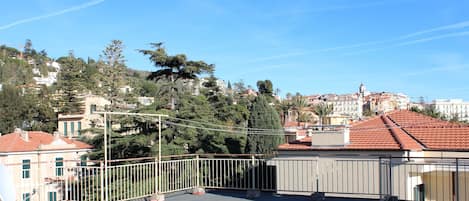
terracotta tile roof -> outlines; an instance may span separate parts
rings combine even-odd
[[[49,145],[54,141],[55,137],[51,134],[45,132],[39,131],[28,131],[28,141],[26,141],[22,138],[20,133],[13,133],[7,134],[0,136],[0,153],[11,152],[19,152],[32,151],[36,151],[40,149],[40,145]],[[66,143],[70,145],[74,144],[73,148],[63,148],[66,149],[91,149],[92,146],[80,141],[70,139],[62,137],[58,137]]]
[[[452,123],[405,110],[399,110],[362,121],[356,122],[351,125],[350,132],[350,143],[342,147],[311,147],[311,138],[306,137],[300,141],[291,142],[290,144],[283,144],[278,147],[279,150],[446,150],[448,151],[465,150],[469,151],[469,126],[464,124]]]

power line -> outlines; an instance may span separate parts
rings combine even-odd
[[[272,133],[265,131],[243,131],[231,130],[221,129],[211,128],[196,126],[189,125],[177,123],[169,121],[164,121],[166,124],[183,127],[190,128],[206,130],[214,131],[223,132],[234,134],[251,135],[253,134],[258,135],[282,136],[285,135],[297,135],[295,134],[285,134],[284,135],[283,130],[273,130],[278,132],[276,133]]]

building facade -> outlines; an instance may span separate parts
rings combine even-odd
[[[435,109],[444,115],[448,118],[458,117],[460,120],[464,120],[468,121],[469,119],[469,102],[465,102],[461,99],[435,99],[432,104],[434,105]]]
[[[41,201],[53,201],[62,200],[64,189],[54,181],[62,181],[76,178],[76,172],[70,172],[70,168],[76,167],[81,165],[81,161],[85,161],[84,155],[91,151],[92,147],[82,142],[62,137],[57,133],[52,134],[36,131],[23,131],[18,129],[13,133],[0,136],[0,163],[7,168],[13,180],[16,193],[16,200]]]
[[[104,128],[104,120],[101,114],[95,114],[92,112],[99,111],[103,111],[111,104],[110,101],[102,97],[94,95],[86,95],[83,100],[84,105],[84,109],[82,113],[76,114],[58,114],[58,131],[62,136],[67,137],[77,138],[86,133],[84,133],[81,131],[85,129],[96,128]]]

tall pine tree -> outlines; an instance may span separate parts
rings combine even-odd
[[[74,114],[82,112],[83,108],[82,98],[80,97],[84,89],[83,85],[84,81],[83,72],[85,69],[85,64],[84,60],[80,58],[75,58],[72,52],[68,57],[62,57],[57,60],[61,65],[61,70],[58,77],[58,89],[62,95],[59,101],[59,112],[65,114]]]
[[[255,100],[251,108],[251,114],[248,121],[248,127],[255,129],[272,129],[269,131],[256,132],[254,131],[248,133],[247,143],[246,148],[246,153],[251,153],[268,154],[273,152],[277,147],[280,143],[284,142],[284,137],[281,124],[280,118],[276,110],[268,103],[267,99],[263,95],[259,95]]]

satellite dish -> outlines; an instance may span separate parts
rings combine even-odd
[[[2,180],[0,183],[0,201],[12,201],[16,200],[16,192],[14,186],[15,186],[11,176],[11,174],[7,167],[2,164],[0,164],[0,175],[2,175]]]

